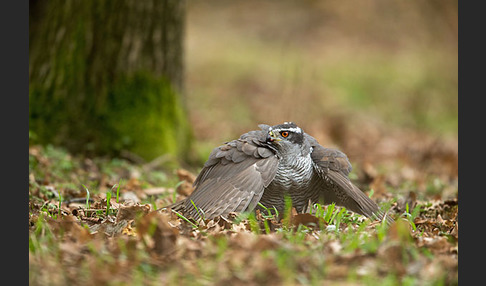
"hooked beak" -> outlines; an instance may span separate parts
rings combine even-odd
[[[277,142],[283,140],[279,138],[278,138],[276,134],[272,131],[269,131],[267,137],[267,142]]]

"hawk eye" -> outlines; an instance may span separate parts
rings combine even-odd
[[[285,138],[289,136],[289,132],[287,131],[282,131],[281,133],[280,131],[281,136]]]

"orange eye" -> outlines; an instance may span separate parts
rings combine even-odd
[[[283,131],[279,134],[281,134],[281,136],[285,138],[289,136],[289,132],[287,131]]]

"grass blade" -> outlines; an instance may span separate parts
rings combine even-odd
[[[180,218],[189,223],[189,225],[190,223],[192,227],[196,229],[198,228],[198,226],[192,222],[187,218],[178,212],[173,210],[170,210],[174,213]]]
[[[191,202],[191,203],[197,212],[199,216],[199,218],[203,218],[201,219],[205,220],[205,215],[203,210],[201,209],[200,211],[199,209],[195,204],[192,199]]]
[[[110,206],[111,196],[112,196],[111,192],[107,192],[106,203],[107,204],[106,211],[106,215],[109,215],[110,213]]]

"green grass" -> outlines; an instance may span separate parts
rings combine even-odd
[[[175,252],[162,257],[155,253],[154,242],[159,227],[155,220],[151,221],[145,234],[137,234],[137,224],[143,217],[137,218],[132,226],[133,234],[108,235],[101,231],[82,240],[82,230],[63,227],[69,222],[69,216],[78,218],[77,224],[82,228],[89,231],[93,224],[88,220],[82,220],[79,215],[73,215],[59,210],[67,208],[70,194],[67,183],[74,178],[83,182],[79,186],[80,208],[93,210],[85,216],[108,224],[115,219],[117,212],[115,205],[110,204],[110,199],[116,200],[118,204],[123,204],[122,195],[135,186],[124,176],[139,167],[121,160],[92,160],[99,166],[95,169],[106,177],[111,188],[103,189],[99,182],[89,181],[96,174],[88,174],[81,168],[73,167],[72,172],[60,172],[55,164],[41,165],[54,160],[66,160],[65,166],[80,166],[81,159],[59,151],[50,151],[32,156],[30,169],[36,181],[30,183],[29,230],[30,280],[34,286],[42,281],[52,285],[67,284],[73,277],[81,283],[94,283],[95,276],[110,284],[125,283],[132,284],[157,285],[162,280],[169,284],[189,284],[202,285],[239,281],[243,283],[321,285],[323,281],[359,283],[371,286],[375,280],[390,285],[413,285],[419,281],[427,285],[448,284],[457,280],[452,267],[441,265],[433,248],[416,246],[421,236],[431,236],[423,226],[414,224],[416,218],[423,218],[435,204],[425,201],[418,202],[413,209],[407,205],[403,213],[394,213],[396,224],[390,226],[385,223],[373,222],[334,204],[327,205],[315,204],[307,211],[318,219],[318,224],[294,225],[290,217],[292,210],[292,203],[287,197],[285,210],[280,214],[276,209],[258,205],[262,210],[261,214],[247,213],[239,215],[233,223],[217,232],[208,219],[195,221],[179,213],[174,213],[171,220],[177,231],[177,243],[173,245]],[[182,198],[174,192],[154,197],[148,197],[141,200],[141,204],[150,204],[152,208],[161,207],[159,199],[168,204]],[[180,180],[168,172],[162,186],[168,189],[176,187]],[[382,207],[387,211],[396,205],[400,193],[397,189]],[[456,242],[443,226],[438,236],[446,237],[452,247]],[[431,265],[437,271],[433,274],[417,269],[417,265]],[[152,187],[149,174],[145,174],[138,185]],[[437,189],[445,188],[446,181],[436,182],[432,179],[430,184]],[[37,182],[51,178],[47,183],[53,188],[46,188]],[[417,184],[409,184],[406,188],[412,188]],[[426,199],[428,192],[419,197]],[[55,190],[61,195],[57,196],[51,190]],[[52,178],[52,171],[59,175]],[[276,222],[281,215],[284,220]]]
[[[182,219],[186,222],[190,224],[193,228],[197,229],[199,227],[198,224],[193,222],[188,218],[182,214],[178,212],[176,212],[174,211],[176,215]]]

